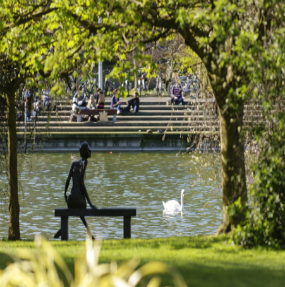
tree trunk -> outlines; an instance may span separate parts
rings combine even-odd
[[[220,124],[221,146],[222,168],[223,205],[224,212],[223,217],[223,221],[216,234],[228,232],[235,226],[241,222],[243,218],[241,217],[235,217],[230,221],[229,217],[226,211],[228,206],[240,198],[241,198],[241,204],[245,206],[247,202],[247,195],[245,171],[244,150],[244,141],[241,133],[243,124],[243,113],[244,105],[241,100],[238,104],[238,110],[234,110],[230,108],[223,112],[222,113],[219,104],[220,116]]]
[[[9,230],[9,240],[20,240],[19,215],[20,209],[19,205],[18,194],[18,183],[17,160],[17,145],[16,122],[15,95],[14,92],[7,93],[7,109],[8,131],[8,165],[9,187],[9,211],[10,215]]]

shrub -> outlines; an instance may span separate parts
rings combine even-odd
[[[285,246],[285,143],[284,120],[284,113],[283,120],[277,122],[273,128],[268,132],[263,134],[263,138],[257,158],[257,163],[253,165],[254,178],[254,182],[249,188],[249,205],[246,214],[246,218],[245,222],[236,228],[232,235],[234,242],[243,246],[250,247],[259,245],[277,247]]]

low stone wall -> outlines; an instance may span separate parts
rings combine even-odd
[[[35,152],[41,151],[48,152],[73,151],[78,151],[79,147],[82,142],[88,142],[93,152],[100,151],[104,151],[108,152],[113,151],[176,151],[180,150],[185,151],[188,145],[186,135],[182,136],[178,134],[165,134],[167,135],[155,133],[151,134],[145,133],[140,133],[138,134],[106,134],[86,135],[82,134],[78,135],[74,134],[70,135],[65,134],[55,135],[49,138],[37,137],[35,145],[33,142],[27,144],[27,150],[31,150]],[[21,140],[19,146],[23,147],[23,140]]]

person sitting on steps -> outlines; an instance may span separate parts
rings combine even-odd
[[[179,105],[180,103],[184,104],[184,96],[182,94],[182,88],[177,79],[176,82],[174,86],[172,87],[171,96],[171,103],[176,103],[174,104]]]
[[[76,109],[80,109],[85,110],[86,108],[86,95],[87,94],[83,93],[83,98],[82,97],[81,95],[83,91],[83,90],[82,86],[79,86],[78,89],[73,98],[73,104],[72,109],[73,113],[76,113]],[[81,96],[82,100],[79,101],[79,96],[80,98]]]
[[[97,109],[104,109],[105,101],[105,96],[103,91],[101,90],[99,90],[98,94],[97,105]]]
[[[117,109],[117,114],[120,114],[121,112],[121,101],[120,103],[118,96],[117,98],[118,93],[118,89],[116,89],[113,91],[113,95],[111,101],[111,109]]]
[[[80,152],[81,160],[72,162],[71,166],[66,182],[64,195],[68,208],[72,209],[75,208],[86,209],[86,199],[92,209],[98,209],[91,202],[86,189],[84,182],[85,173],[87,165],[87,158],[91,157],[91,151],[87,142],[81,143]],[[94,239],[89,228],[84,216],[80,216],[81,219],[87,230],[88,235]],[[66,195],[68,189],[71,177],[72,177],[73,181],[73,185],[69,196]],[[61,235],[61,228],[54,236],[54,238],[59,238]]]
[[[131,100],[127,101],[126,100],[127,106],[127,107],[123,109],[123,111],[130,112],[130,107],[132,107],[134,112],[136,113],[139,112],[139,106],[140,104],[139,95],[137,91],[135,93],[134,91],[134,96]]]
[[[87,109],[91,110],[95,109],[96,104],[95,101],[94,97],[95,96],[91,95],[87,105]],[[98,120],[96,119],[95,118],[93,115],[88,117],[88,121],[93,121],[91,122],[96,121]]]
[[[91,95],[89,100],[87,104],[87,109],[95,109],[96,106],[94,97],[95,96]]]

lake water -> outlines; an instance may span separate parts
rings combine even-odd
[[[208,234],[214,234],[221,222],[222,216],[222,190],[216,186],[218,180],[214,180],[215,174],[219,173],[219,166],[207,165],[208,160],[205,156],[179,155],[171,153],[93,153],[88,163],[85,182],[91,201],[98,207],[128,206],[137,208],[137,217],[132,218],[132,238],[146,238]],[[53,235],[60,228],[60,218],[54,218],[54,208],[66,207],[64,199],[64,186],[72,161],[79,159],[79,154],[39,153],[27,155],[19,159],[20,177],[20,226],[22,239],[33,239],[35,234],[40,233],[48,239],[53,239]],[[92,230],[93,235],[103,238],[123,238],[123,218],[109,217],[98,218],[86,217],[87,221]],[[167,215],[163,213],[162,201],[176,199],[180,202],[181,189],[185,189],[184,214]],[[7,194],[0,201],[0,238],[8,238],[8,210],[7,205],[8,199]],[[74,240],[85,240],[85,228],[79,218],[69,218],[69,239]],[[4,172],[0,179],[0,188],[4,188],[7,181]],[[72,182],[71,180],[69,190],[71,189]]]

